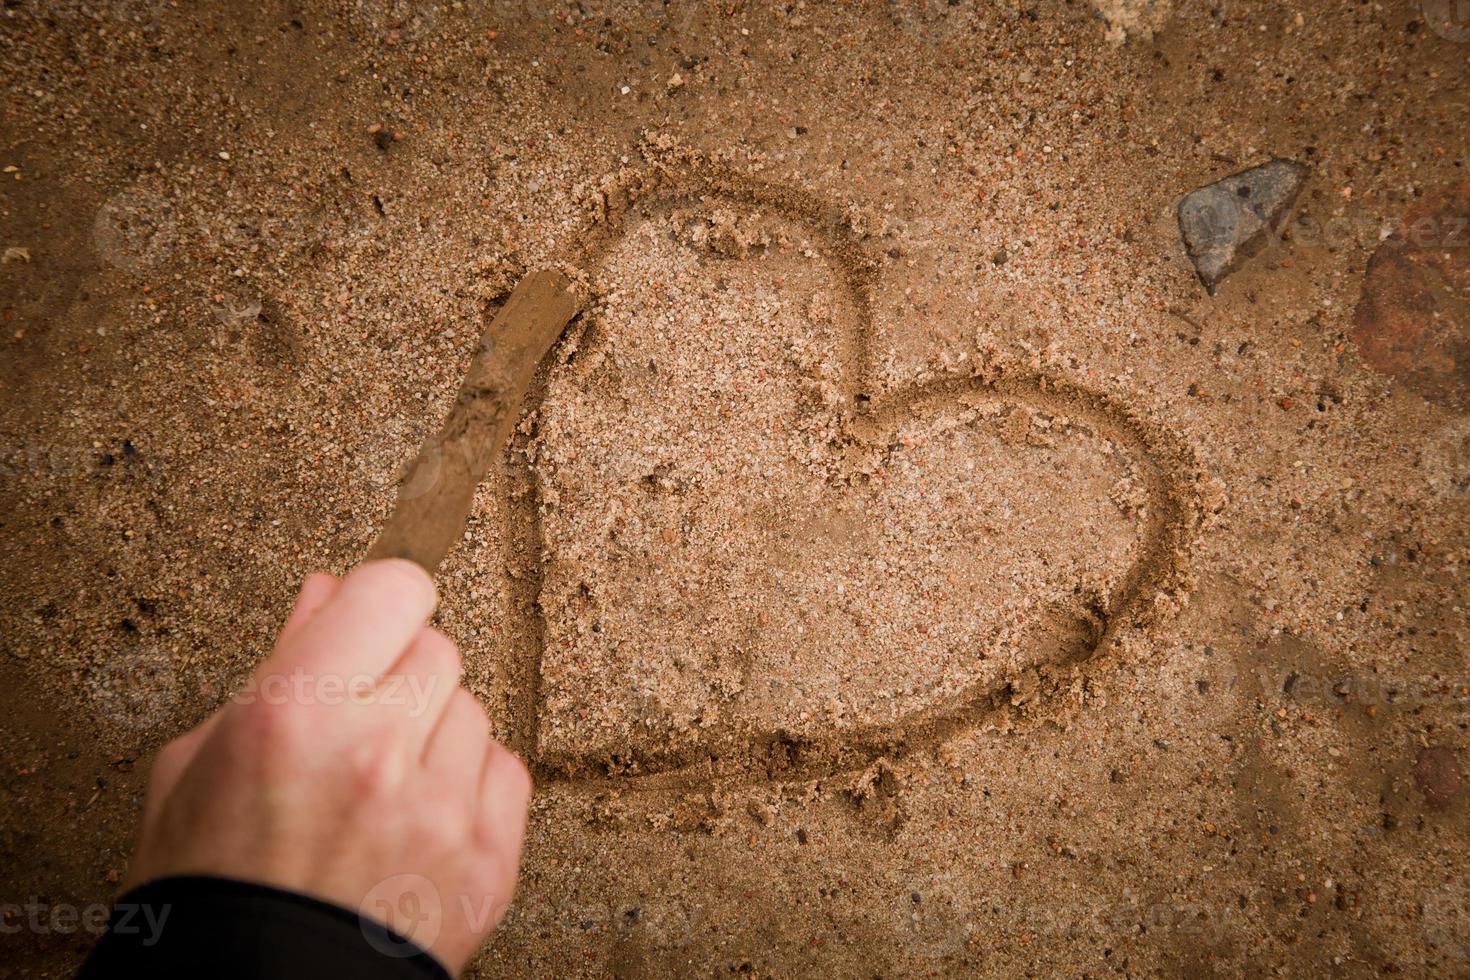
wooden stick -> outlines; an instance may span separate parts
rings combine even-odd
[[[440,432],[425,442],[413,464],[398,483],[396,506],[368,553],[368,559],[395,557],[412,560],[432,574],[451,548],[461,539],[477,488],[511,433],[537,365],[584,303],[585,295],[566,275],[551,271],[535,271],[522,279],[484,333],[459,394]]]

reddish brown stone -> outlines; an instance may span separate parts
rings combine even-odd
[[[1463,775],[1454,750],[1443,746],[1432,746],[1419,749],[1412,774],[1430,809],[1445,809],[1463,787]]]
[[[1470,181],[1423,200],[1406,214],[1401,229],[1382,243],[1370,259],[1355,319],[1354,337],[1364,361],[1379,372],[1401,379],[1404,385],[1426,398],[1459,410],[1470,409]]]

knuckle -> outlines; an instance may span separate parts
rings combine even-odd
[[[242,707],[240,711],[234,713],[229,730],[234,744],[247,750],[292,751],[304,744],[306,734],[303,713],[290,703],[257,703]]]
[[[374,601],[406,616],[426,615],[434,606],[436,595],[435,586],[426,572],[414,563],[403,559],[388,559],[364,563],[348,575],[354,585],[373,597]]]
[[[184,761],[189,751],[189,744],[184,735],[180,735],[168,741],[159,751],[157,755],[158,762],[171,765]]]
[[[387,747],[369,742],[354,747],[348,755],[346,768],[355,795],[360,798],[378,799],[390,796],[397,788],[401,780],[403,767],[397,753]]]
[[[164,778],[165,773],[176,773],[182,771],[192,755],[191,746],[184,736],[179,736],[166,743],[158,752],[149,777],[149,786],[160,785]]]
[[[519,851],[507,845],[499,828],[487,828],[482,833],[476,849],[477,869],[487,887],[505,894],[507,906],[516,889],[520,859]]]
[[[518,799],[529,800],[533,790],[533,779],[528,768],[520,758],[506,749],[500,746],[499,774],[506,792],[512,794]]]
[[[447,802],[444,805],[432,808],[419,827],[420,845],[432,851],[441,852],[457,850],[463,847],[471,829],[463,806]]]
[[[452,675],[457,680],[462,672],[462,657],[458,648],[450,638],[438,629],[428,628],[424,642],[426,649],[426,654],[429,659],[431,672],[436,675]]]
[[[464,716],[472,725],[478,735],[488,740],[489,736],[489,716],[483,704],[471,693],[463,687],[458,687],[452,696],[454,702],[451,706],[456,712],[462,712]]]
[[[337,580],[335,576],[325,571],[314,571],[304,580],[301,592],[305,592],[309,588],[319,590],[324,589],[329,585],[336,584]]]

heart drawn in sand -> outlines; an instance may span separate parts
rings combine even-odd
[[[1148,622],[1159,596],[1175,589],[1193,507],[1169,439],[1098,393],[1016,368],[939,379],[884,392],[873,378],[871,305],[877,268],[846,221],[808,199],[705,166],[664,174],[611,207],[593,270],[600,298],[579,335],[564,342],[534,393],[516,458],[529,461],[506,521],[529,536],[522,578],[533,595],[517,721],[543,777],[669,786],[720,779],[812,778],[933,744],[984,721]]]

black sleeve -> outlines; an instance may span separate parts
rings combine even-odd
[[[106,933],[81,969],[80,980],[133,977],[301,980],[337,976],[377,980],[449,980],[443,966],[423,949],[382,925],[351,910],[296,893],[264,885],[208,876],[181,876],[156,880],[131,891],[116,902]]]

